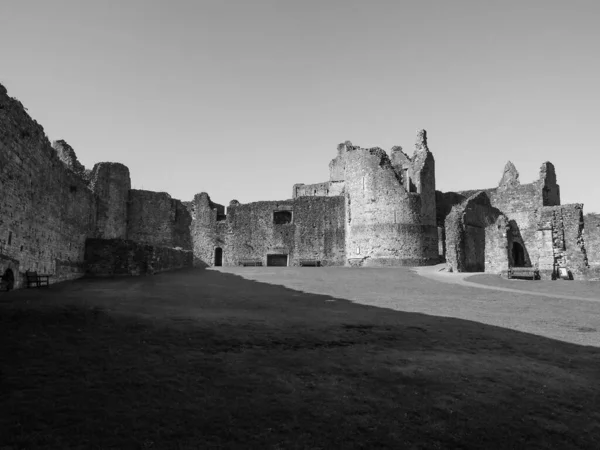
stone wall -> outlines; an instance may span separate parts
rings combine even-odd
[[[347,215],[346,246],[350,262],[365,265],[424,265],[438,262],[438,233],[434,214],[431,218],[432,223],[424,219],[423,213],[429,209],[423,206],[424,198],[420,193],[407,191],[400,175],[395,169],[386,153],[380,148],[365,149],[346,146],[344,151],[337,158],[342,159],[345,172],[345,192]],[[435,191],[434,186],[427,201],[433,203],[431,211],[435,211]]]
[[[223,206],[212,203],[207,194],[198,194],[190,207],[193,211],[192,233],[194,238],[194,254],[197,265],[215,265],[215,248],[221,248],[223,265],[238,265],[241,260],[258,260],[267,266],[267,255],[287,255],[288,265],[298,265],[300,259],[317,259],[324,265],[345,265],[345,213],[343,197],[300,197],[293,200],[256,202],[245,204],[233,201],[229,205],[226,216],[220,211]],[[274,212],[286,211],[291,213],[291,223],[276,224],[274,220]]]
[[[470,197],[462,203],[454,206],[446,218],[446,263],[449,271],[464,272],[484,272],[499,273],[506,272],[509,266],[508,239],[509,221],[498,209],[493,207],[488,196],[485,192],[479,192]]]
[[[169,270],[193,267],[193,255],[191,251],[143,244],[129,240],[119,239],[88,239],[85,248],[85,273],[90,276],[130,276],[152,274]]]
[[[96,197],[81,174],[75,172],[61,160],[45,135],[43,128],[29,116],[20,102],[8,96],[5,88],[0,84],[0,192],[0,269],[3,273],[8,267],[14,272],[16,287],[23,286],[24,271],[31,270],[54,275],[49,279],[53,282],[76,278],[83,274],[83,263],[86,238],[94,233],[96,228]]]
[[[224,238],[222,235],[225,231],[221,225],[219,229],[217,233],[217,226],[218,222],[222,222],[225,217],[225,209],[223,205],[212,202],[208,194],[204,192],[195,195],[193,201],[184,203],[188,210],[192,219],[190,230],[191,234],[194,257],[194,265],[201,267],[210,266],[214,264],[214,249],[217,247],[223,248],[225,244]],[[231,203],[236,204],[235,200]]]
[[[157,246],[174,247],[179,247],[186,250],[192,250],[192,241],[190,231],[190,227],[192,220],[191,215],[186,207],[181,201],[174,199],[167,193],[131,189],[129,193],[129,199],[127,213],[127,239],[141,243]]]
[[[125,238],[127,234],[127,208],[129,193],[131,186],[130,176],[128,168],[122,164],[109,162],[102,162],[96,164],[93,168],[90,175],[90,187],[95,193],[97,197],[97,216],[96,223],[97,229],[94,236],[107,239],[120,238]]]
[[[584,231],[583,204],[570,204],[559,206],[550,206],[542,208],[538,224],[536,248],[532,252],[535,256],[535,265],[539,268],[542,279],[549,279],[556,278],[558,267],[565,267],[572,272],[574,278],[580,279],[589,278],[589,266]]]
[[[600,268],[600,214],[595,213],[591,213],[584,216],[584,221],[585,225],[584,232],[585,245],[587,253],[588,261],[590,267],[596,267]]]

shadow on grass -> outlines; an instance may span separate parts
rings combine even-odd
[[[84,280],[56,285],[49,290],[15,291],[0,301],[0,445],[26,449],[57,448],[256,448],[314,449],[347,448],[600,448],[600,350],[464,320],[388,310],[244,279],[239,276],[204,270],[187,270],[141,278]]]

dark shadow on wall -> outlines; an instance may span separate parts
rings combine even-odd
[[[526,246],[518,225],[515,220],[510,220],[509,223],[510,228],[509,245],[509,267],[532,267],[532,263]]]
[[[26,436],[44,435],[44,448],[63,448],[91,439],[100,447],[128,448],[149,440],[158,448],[170,448],[173,444],[218,443],[220,447],[233,448],[243,441],[246,448],[268,448],[277,445],[289,448],[467,448],[597,448],[596,417],[588,412],[597,411],[599,348],[586,347],[466,320],[392,310],[359,304],[326,295],[311,294],[211,270],[184,269],[151,277],[77,280],[40,292],[16,291],[10,304],[0,303],[0,339],[6,351],[0,352],[0,364],[9,389],[0,412],[0,427],[9,431],[2,442],[11,445]],[[144,416],[133,434],[123,419]],[[16,417],[23,417],[17,430],[8,426]],[[195,426],[181,426],[192,417]],[[559,423],[562,432],[552,432]]]

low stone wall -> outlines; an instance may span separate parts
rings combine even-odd
[[[189,267],[193,266],[193,251],[165,247],[161,247],[137,243],[129,240],[117,239],[87,239],[85,253],[85,274],[91,276],[132,276],[159,273],[164,271]]]

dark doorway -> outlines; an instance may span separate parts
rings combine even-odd
[[[7,291],[14,289],[14,275],[12,270],[11,269],[7,269],[3,275],[2,278],[2,283]]]
[[[267,266],[284,266],[284,267],[288,265],[288,255],[284,254],[270,254],[272,255],[267,255]]]
[[[512,249],[513,268],[514,267],[524,267],[525,265],[525,256],[524,249],[522,245],[516,242],[513,242]]]
[[[215,254],[214,265],[217,266],[222,266],[223,251],[222,248],[218,247],[216,248],[215,249]]]

